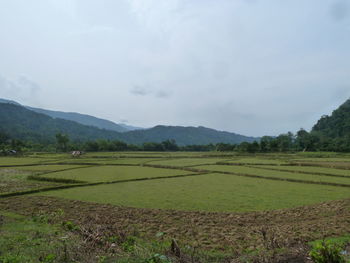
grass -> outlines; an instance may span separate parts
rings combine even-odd
[[[342,246],[343,246],[350,243],[350,234],[349,234],[347,235],[346,235],[338,237],[331,237],[325,238],[325,241],[329,241],[333,243],[338,244]],[[311,245],[315,245],[320,243],[324,240],[316,240],[309,243]]]
[[[118,158],[106,161],[104,162],[107,164],[143,164],[152,162],[158,160],[163,159],[161,158],[136,158],[132,157],[134,158]]]
[[[61,184],[54,183],[31,181],[27,180],[27,177],[33,173],[28,171],[23,171],[12,168],[3,168],[1,169],[0,170],[0,194],[6,193],[10,193],[19,191],[23,191],[42,188],[50,186],[57,186]]]
[[[78,168],[84,166],[74,165],[37,165],[35,166],[27,166],[12,168],[13,169],[20,171],[26,171],[36,173],[46,172],[57,171],[61,170]]]
[[[261,168],[266,168],[277,169],[302,172],[307,172],[316,173],[314,174],[320,173],[334,175],[346,176],[350,177],[350,171],[348,170],[337,169],[320,167],[300,166],[265,166]]]
[[[136,166],[94,166],[96,167],[91,167],[57,172],[48,174],[43,176],[50,178],[69,179],[80,181],[91,182],[105,182],[125,180],[132,179],[147,178],[167,176],[182,175],[189,174],[192,172],[180,171],[181,170],[163,169],[146,167]]]
[[[40,163],[52,161],[54,159],[45,158],[41,158],[23,157],[0,157],[0,166],[20,165],[36,164],[40,164]]]
[[[234,159],[230,161],[226,161],[226,163],[235,163],[252,164],[281,164],[286,163],[285,160],[281,159],[277,159],[257,157],[253,158],[251,157],[249,158],[240,158]]]
[[[349,162],[350,164],[350,156],[346,158],[342,157],[338,157],[328,158],[327,157],[323,158],[309,158],[299,159],[295,159],[292,161],[299,162]]]
[[[48,263],[53,262],[63,262],[64,257],[64,247],[68,245],[72,246],[74,240],[68,240],[64,239],[65,233],[57,227],[44,222],[39,222],[14,214],[7,213],[1,215],[3,222],[0,226],[0,262],[13,263],[17,263],[27,262],[29,263],[44,262]]]
[[[152,161],[159,160],[159,158],[146,158],[142,157],[138,158],[132,157],[133,158],[121,157],[112,158],[108,157],[100,157],[90,158],[92,157],[87,158],[83,157],[78,157],[80,158],[76,158],[60,159],[55,161],[55,163],[66,164],[99,164],[103,165],[114,164],[125,164],[138,165],[146,163]]]
[[[223,162],[227,161],[227,159],[221,158],[173,158],[175,159],[159,160],[152,161],[147,164],[164,165],[173,166],[182,167],[199,165],[208,164],[214,164],[217,162]]]
[[[350,192],[347,188],[276,181],[217,174],[190,177],[131,182],[119,184],[103,185],[91,187],[83,187],[78,190],[74,189],[70,189],[48,192],[43,195],[101,203],[107,203],[118,205],[136,207],[187,210],[222,211],[236,211],[240,212],[260,210],[269,210],[300,206],[331,200],[341,199],[350,197]]]
[[[150,240],[146,240],[140,237],[131,235],[127,232],[117,232],[112,235],[91,225],[77,225],[73,222],[63,220],[64,213],[63,210],[50,213],[36,213],[29,217],[7,212],[0,212],[0,263],[35,263],[39,262],[50,263],[86,262],[147,263],[159,263],[184,262],[173,255],[169,254],[171,243],[171,239],[162,235],[156,236]],[[215,252],[209,251],[201,251],[197,250],[194,257],[202,262],[220,263],[225,258],[226,254],[220,251]],[[185,247],[181,246],[181,254],[188,258],[193,252],[192,248]],[[86,238],[85,228],[91,231],[89,239]]]
[[[209,166],[200,166],[195,168],[215,171],[219,171],[237,173],[253,175],[256,175],[264,177],[273,177],[285,179],[290,179],[310,181],[316,182],[331,183],[346,184],[350,185],[350,177],[348,178],[337,177],[325,176],[315,174],[306,174],[287,172],[272,170],[261,169],[252,167],[239,166],[217,165],[211,165]]]

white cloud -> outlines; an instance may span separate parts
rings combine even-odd
[[[318,117],[333,109],[349,96],[350,82],[348,76],[350,65],[350,47],[349,20],[345,0],[306,1],[212,0],[171,0],[167,1],[145,0],[58,0],[27,2],[12,0],[4,3],[0,13],[1,20],[0,27],[0,73],[3,77],[0,81],[0,96],[37,106],[41,102],[50,109],[82,112],[118,121],[124,117],[133,125],[149,127],[156,124],[189,125],[202,125],[252,135],[276,134],[290,130],[294,131],[302,127],[309,129]],[[40,83],[41,89],[35,92],[35,83]],[[27,79],[17,80],[26,75]]]
[[[38,84],[24,76],[21,76],[17,79],[13,81],[0,76],[0,97],[2,98],[11,99],[23,104],[31,103],[35,102],[39,105],[39,93],[41,92],[41,88]]]

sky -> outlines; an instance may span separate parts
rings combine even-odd
[[[0,0],[0,97],[17,101],[25,105],[54,110],[84,113],[135,126],[148,127],[160,125],[203,126],[253,136],[276,135],[290,131],[295,132],[301,128],[309,130],[322,115],[329,114],[350,97],[350,0],[127,0]]]

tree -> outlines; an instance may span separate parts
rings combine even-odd
[[[227,151],[233,151],[235,147],[235,145],[223,143],[219,143],[217,144],[216,145],[216,151],[222,152]]]
[[[84,147],[86,151],[96,152],[99,151],[99,146],[98,142],[94,141],[89,141],[87,142],[86,142]]]
[[[57,149],[61,151],[67,151],[67,150],[69,139],[68,135],[60,133],[57,133],[56,136],[57,145]]]
[[[145,142],[147,143],[143,143],[143,150],[146,151],[164,151],[164,147],[161,143],[149,142]]]
[[[270,152],[271,150],[271,143],[274,139],[273,137],[269,136],[263,136],[260,141],[260,152]]]
[[[173,139],[169,140],[169,139],[164,141],[160,144],[162,144],[165,151],[177,151],[178,149],[178,145],[177,145],[175,140]]]
[[[247,148],[247,151],[250,153],[254,153],[258,152],[260,147],[259,146],[258,142],[254,141],[254,142],[249,144]]]
[[[300,129],[297,133],[296,142],[297,148],[298,150],[307,151],[315,151],[319,146],[320,136],[319,132],[313,132],[309,133],[306,131],[302,129]]]
[[[283,134],[279,135],[276,139],[278,146],[278,150],[281,152],[286,152],[292,150],[293,140],[294,140],[293,137],[294,137],[292,133],[290,132],[286,133],[288,134]]]

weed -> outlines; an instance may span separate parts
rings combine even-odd
[[[136,240],[136,238],[131,236],[132,237],[127,237],[127,238],[122,244],[121,242],[121,246],[123,250],[123,251],[128,252],[133,252],[135,248]]]
[[[70,221],[65,221],[61,223],[63,224],[62,225],[66,230],[73,231],[79,230],[79,227],[77,225]]]
[[[323,240],[320,244],[320,242],[316,243],[312,249],[309,254],[312,259],[315,263],[345,263],[346,261],[345,257],[342,254],[342,248],[340,245],[328,240],[327,241]]]

